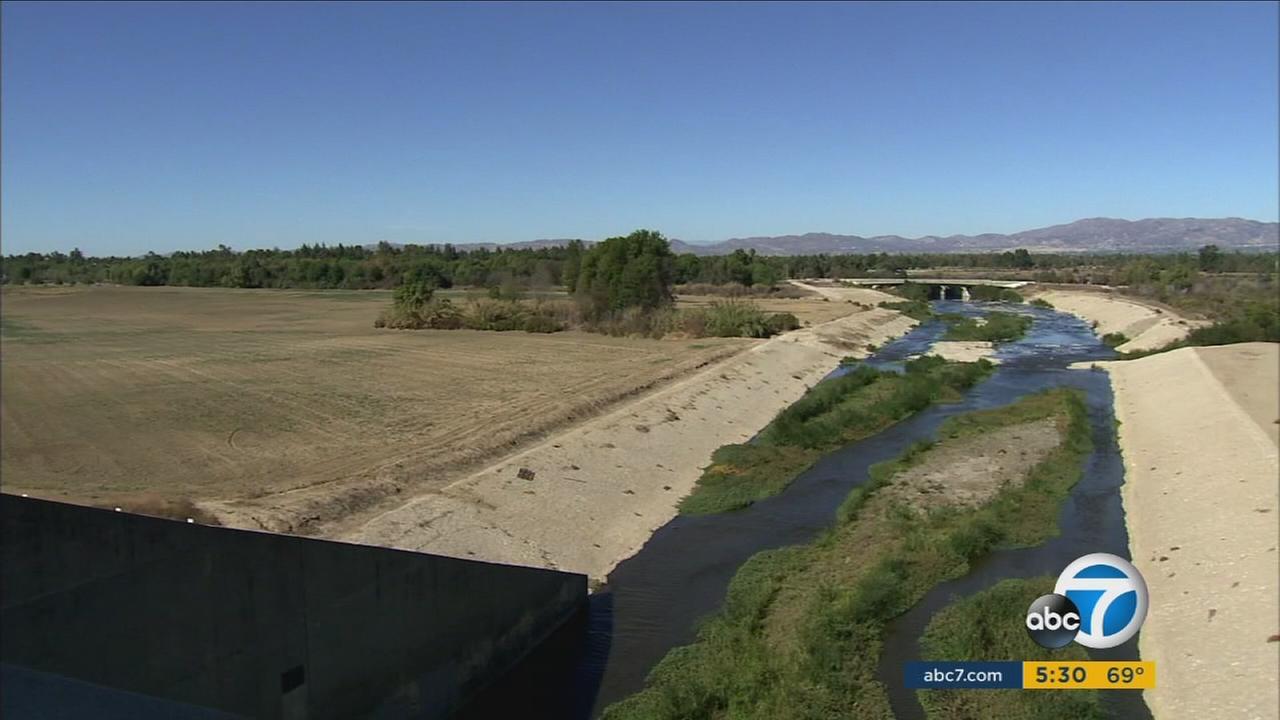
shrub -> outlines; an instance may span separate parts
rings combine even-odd
[[[910,300],[897,302],[883,301],[879,303],[879,307],[896,310],[909,317],[920,321],[924,321],[933,317],[934,313],[929,303],[924,300]]]
[[[478,330],[507,331],[523,329],[528,314],[526,308],[519,302],[488,299],[471,300],[463,320],[465,327]]]
[[[770,335],[777,334],[797,329],[801,326],[799,321],[794,314],[784,312],[770,315],[766,321],[766,325],[769,331]]]
[[[704,337],[708,334],[707,327],[708,321],[706,309],[697,308],[681,312],[679,324],[682,331],[692,337]]]
[[[1106,333],[1101,337],[1101,341],[1109,347],[1115,348],[1128,342],[1129,338],[1122,333],[1118,332]]]
[[[405,329],[457,329],[463,326],[462,313],[448,299],[435,299],[416,309],[412,309],[398,305],[383,311],[375,321],[374,326],[380,328]]]
[[[942,317],[949,325],[945,340],[970,341],[983,341],[997,343],[1015,340],[1023,336],[1033,323],[1032,318],[1012,313],[992,312],[986,316],[986,322],[980,325],[974,319],[955,314],[947,314]]]
[[[1033,306],[1049,309],[1053,309],[1055,307],[1050,302],[1041,298],[1035,298],[1031,300],[1030,299],[1029,304]]]
[[[1280,342],[1280,312],[1261,303],[1255,303],[1244,307],[1235,317],[1207,327],[1197,328],[1191,331],[1186,339],[1189,344],[1204,346],[1257,341]]]
[[[707,310],[706,330],[709,335],[720,337],[743,337],[762,338],[771,335],[765,314],[753,303],[730,300],[722,302],[715,302]]]
[[[586,330],[612,336],[643,336],[657,339],[680,328],[680,323],[676,312],[669,308],[650,310],[633,307],[588,319],[583,326]]]
[[[532,315],[526,319],[523,328],[525,332],[534,333],[552,333],[561,331],[565,328],[554,318],[547,315]]]
[[[418,312],[433,299],[434,287],[426,281],[417,281],[415,282],[407,282],[396,288],[393,294],[393,305],[396,309],[406,313]]]

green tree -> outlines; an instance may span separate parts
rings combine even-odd
[[[1208,272],[1217,271],[1221,269],[1223,258],[1222,252],[1218,246],[1214,244],[1209,244],[1200,248],[1198,252],[1199,266],[1199,270]]]
[[[566,247],[561,280],[571,294],[574,293],[581,269],[583,250],[583,242],[579,240],[571,240]]]
[[[751,266],[751,285],[767,287],[771,288],[776,286],[780,278],[779,272],[770,264],[766,261],[756,257]]]
[[[1018,248],[1013,251],[1011,258],[1012,266],[1016,268],[1026,269],[1034,267],[1035,263],[1027,249],[1023,248]]]
[[[418,280],[405,283],[396,288],[393,294],[393,300],[395,309],[403,313],[420,313],[430,302],[434,293],[434,287],[427,281]]]
[[[580,272],[574,287],[575,296],[589,305],[593,312],[600,314],[632,307],[654,309],[671,303],[673,298],[671,291],[674,259],[666,239],[658,231],[638,230],[626,236],[610,238],[596,245],[582,255]]]

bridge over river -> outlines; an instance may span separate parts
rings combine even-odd
[[[980,278],[842,278],[837,282],[860,287],[883,287],[908,283],[931,286],[931,298],[936,294],[936,299],[956,299],[968,301],[970,297],[969,287],[980,285],[1011,289],[1016,289],[1033,283],[1028,281],[985,279]]]

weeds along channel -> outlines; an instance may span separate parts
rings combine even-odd
[[[686,514],[704,514],[738,509],[781,491],[799,474],[825,453],[848,443],[869,436],[937,402],[957,401],[961,393],[989,374],[993,365],[985,360],[974,363],[954,363],[930,356],[907,362],[903,374],[863,366],[850,373],[820,383],[782,412],[750,443],[724,445],[715,452],[692,493],[681,502],[680,511]]]
[[[671,650],[652,672],[644,690],[608,708],[607,718],[828,717],[893,718],[885,688],[876,675],[884,627],[940,582],[966,574],[970,564],[997,546],[1033,545],[1054,534],[1059,504],[1079,478],[1091,445],[1089,423],[1080,391],[1056,389],[1030,395],[1010,405],[953,417],[941,425],[936,443],[919,442],[897,458],[872,467],[869,481],[850,493],[840,508],[836,524],[811,543],[758,553],[741,567],[731,582],[722,608],[703,624],[693,644]],[[1029,696],[1027,703],[1050,702]]]
[[[929,624],[921,640],[922,659],[955,661],[972,660],[1080,661],[1090,659],[1088,653],[1077,644],[1051,651],[1036,644],[1023,629],[1026,609],[1037,597],[1053,592],[1056,578],[1051,575],[1033,578],[1005,580],[986,590],[960,601],[938,613]],[[1105,717],[1096,690],[1065,692],[1018,692],[983,690],[922,690],[918,695],[929,720],[951,720],[969,718],[1068,718],[1083,720]]]

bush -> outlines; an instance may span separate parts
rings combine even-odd
[[[383,311],[375,321],[374,325],[378,328],[407,329],[457,329],[463,326],[462,313],[448,299],[435,299],[416,309],[412,309],[398,304],[387,310]]]
[[[407,282],[396,288],[393,294],[393,307],[405,313],[412,313],[421,310],[433,299],[434,287],[427,282],[418,281],[416,282]]]
[[[1055,307],[1050,302],[1041,298],[1035,298],[1031,300],[1030,299],[1029,304],[1033,306],[1049,309],[1053,309]]]
[[[983,341],[997,343],[1015,340],[1023,336],[1033,323],[1032,318],[1012,313],[992,312],[986,316],[986,323],[978,324],[975,319],[955,314],[947,314],[942,317],[950,326],[945,336],[945,340],[966,341]]]
[[[719,337],[743,337],[760,338],[767,337],[771,334],[765,313],[753,303],[730,300],[722,302],[715,302],[706,310],[706,330],[708,335]]]
[[[518,302],[488,299],[472,300],[464,317],[464,326],[471,329],[481,330],[502,331],[523,330],[528,314],[527,308]]]
[[[524,331],[531,333],[551,333],[558,332],[564,329],[562,325],[555,318],[545,315],[532,315],[525,320]]]
[[[583,329],[593,332],[619,337],[626,336],[639,336],[657,339],[680,328],[680,319],[675,311],[670,308],[651,310],[633,307],[588,318],[583,325]]]
[[[776,313],[769,316],[766,322],[770,335],[772,335],[797,329],[801,327],[799,320],[793,313]]]
[[[1186,341],[1193,345],[1217,345],[1241,342],[1280,342],[1280,311],[1263,303],[1253,303],[1244,306],[1234,317],[1207,327],[1198,328],[1190,332]]]
[[[883,301],[879,303],[879,307],[896,310],[909,317],[923,322],[933,317],[934,313],[929,303],[924,300],[910,300],[897,302]]]
[[[1122,333],[1118,332],[1106,333],[1101,337],[1101,341],[1108,346],[1112,348],[1115,348],[1128,342],[1129,338]]]

